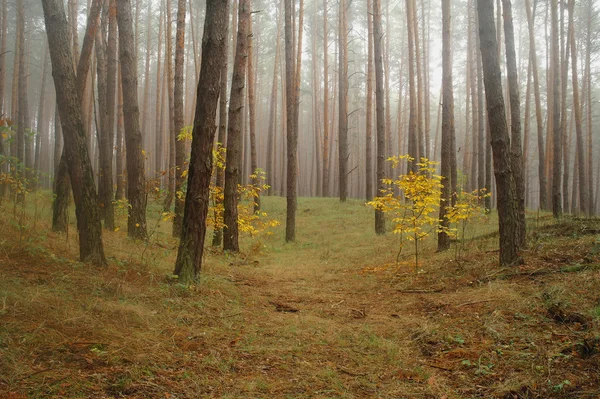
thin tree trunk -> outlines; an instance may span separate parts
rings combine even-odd
[[[178,0],[177,22],[175,46],[174,100],[174,136],[171,141],[175,146],[175,213],[173,221],[173,236],[178,237],[181,235],[183,211],[184,211],[184,198],[180,193],[184,180],[185,140],[179,140],[178,136],[184,126],[184,61],[185,39],[185,30],[186,0]]]
[[[552,72],[553,80],[551,84],[552,88],[553,142],[553,164],[552,187],[552,201],[553,215],[556,219],[562,215],[562,188],[561,184],[562,172],[562,141],[560,125],[560,104],[559,100],[560,86],[560,73],[559,50],[558,45],[559,41],[558,32],[558,0],[551,0],[552,49]]]
[[[291,242],[295,241],[295,228],[297,204],[297,153],[298,135],[296,129],[296,107],[297,103],[296,84],[296,62],[294,53],[293,26],[292,10],[293,6],[293,0],[285,0],[285,38],[286,72],[286,93],[287,143],[287,176],[286,187],[287,191],[286,232],[285,236],[286,242]]]
[[[166,0],[166,28],[165,32],[166,38],[166,57],[165,64],[167,79],[167,88],[169,109],[168,128],[168,167],[169,173],[167,193],[163,207],[165,211],[170,211],[175,195],[175,180],[176,169],[175,162],[176,150],[175,148],[176,144],[174,140],[176,136],[174,108],[174,89],[173,66],[172,43],[172,5],[171,0]]]
[[[163,151],[162,150],[161,145],[163,138],[162,110],[164,101],[164,93],[162,89],[164,81],[161,68],[162,64],[162,47],[163,25],[163,14],[164,4],[161,0],[159,19],[157,51],[156,84],[156,96],[155,119],[155,142],[154,165],[155,177],[160,188],[161,185]]]
[[[536,113],[537,132],[538,152],[538,170],[540,191],[539,192],[539,206],[543,211],[548,209],[547,197],[546,162],[544,138],[544,128],[542,120],[541,98],[538,74],[537,60],[535,38],[535,28],[533,14],[530,4],[530,0],[525,0],[525,7],[527,15],[529,30],[529,37],[530,59],[532,67],[534,94]]]
[[[381,7],[381,0],[373,0],[373,46],[374,50],[375,78],[376,119],[377,149],[377,162],[376,166],[377,170],[377,194],[385,189],[383,181],[385,177],[385,156],[386,152],[385,131],[385,118],[383,84],[383,73],[381,41],[382,40]],[[381,235],[385,234],[386,230],[385,225],[385,217],[382,210],[376,208],[375,213],[375,228],[376,234]]]
[[[256,102],[255,97],[256,85],[255,81],[254,54],[258,55],[258,51],[254,52],[253,39],[252,17],[250,16],[248,24],[248,48],[247,69],[248,91],[249,119],[250,151],[250,155],[252,183],[256,189],[259,186],[260,182],[258,175],[257,147],[256,138]],[[254,197],[254,212],[258,212],[260,209],[260,196],[256,190],[256,194]]]
[[[234,252],[239,252],[238,206],[238,185],[241,178],[243,133],[242,126],[245,108],[246,65],[248,57],[248,39],[250,31],[251,0],[239,0],[238,11],[238,22],[235,57],[233,67],[233,73],[229,104],[227,142],[224,199],[224,222],[225,226],[223,230],[223,249]]]
[[[123,92],[121,75],[122,75],[120,66],[118,70],[117,89],[118,93],[117,112],[117,128],[116,151],[116,184],[115,199],[118,201],[126,198],[125,188],[126,184],[125,172],[123,162],[126,151],[124,140],[124,117]]]
[[[454,97],[453,93],[451,27],[451,7],[450,0],[442,0],[442,64],[443,72],[442,129],[441,162],[442,190],[441,191],[441,201],[439,213],[440,226],[442,227],[438,234],[438,251],[444,251],[450,249],[450,237],[447,230],[449,227],[449,221],[446,215],[452,204],[452,180],[451,171],[452,153],[455,152],[453,137],[455,133],[454,122]]]
[[[202,48],[202,59],[212,62],[202,62],[198,86],[192,145],[182,231],[174,273],[179,277],[179,282],[184,284],[196,281],[201,270],[210,194],[209,186],[211,181],[213,144],[216,130],[215,125],[216,114],[222,79],[226,79],[222,72],[226,63],[228,34],[229,0],[207,0],[206,15]]]
[[[281,13],[279,13],[277,28],[276,48],[275,57],[273,65],[273,76],[271,90],[268,133],[267,136],[267,154],[266,173],[267,183],[269,186],[268,191],[268,195],[273,195],[274,191],[275,177],[275,134],[277,117],[278,89],[278,69],[280,60],[281,44],[280,46],[281,36]]]
[[[584,140],[583,133],[580,102],[579,85],[577,65],[577,50],[573,26],[574,10],[574,0],[569,0],[569,26],[571,27],[569,31],[569,38],[571,46],[572,68],[573,107],[575,116],[576,138],[577,164],[579,187],[579,211],[585,216],[589,211],[588,207],[589,203],[588,198],[588,184],[589,180],[586,174],[585,155],[583,145]],[[569,194],[564,193],[566,197]]]
[[[219,100],[219,122],[217,143],[223,147],[226,147],[227,133],[227,118],[228,114],[227,105],[228,60],[229,44],[229,14],[228,17],[225,32],[226,39],[224,45],[225,58],[221,68],[221,78]],[[223,168],[218,168],[215,172],[216,176],[215,181],[215,186],[218,188],[224,189],[225,171]],[[223,228],[216,228],[213,232],[212,246],[218,247],[221,246],[223,239]],[[216,219],[218,215],[217,206],[222,200],[215,198],[215,205],[214,218]],[[235,33],[236,27],[232,26],[231,31]],[[227,0],[228,4],[228,8],[231,0]]]
[[[131,4],[129,0],[118,0],[117,5],[117,16],[119,35],[119,52],[122,76],[121,80],[123,92],[123,106],[125,126],[125,138],[127,150],[126,156],[127,172],[128,197],[130,205],[128,219],[128,235],[133,238],[147,240],[146,213],[146,201],[144,159],[142,151],[142,137],[139,124],[139,120],[137,70],[134,55],[134,39],[131,15]]]
[[[323,138],[323,159],[322,163],[323,169],[322,175],[323,177],[322,194],[324,198],[329,196],[329,155],[330,150],[329,135],[329,75],[328,71],[329,67],[328,62],[328,47],[329,49],[328,38],[329,34],[328,29],[328,7],[327,0],[323,0],[323,61],[324,65],[323,86]]]
[[[500,69],[498,57],[498,44],[496,40],[493,10],[493,0],[479,0],[478,5],[480,45],[482,57],[485,88],[494,162],[494,171],[498,187],[497,194],[498,198],[497,202],[499,219],[500,251],[500,264],[506,266],[520,264],[522,260],[519,254],[518,235],[518,209],[515,195],[516,188],[511,168],[510,141],[506,121]]]
[[[511,137],[510,136],[511,170],[513,175],[516,192],[516,197],[518,213],[516,222],[517,226],[516,230],[519,249],[526,248],[525,196],[525,189],[523,173],[521,122],[519,85],[517,69],[517,64],[514,40],[514,29],[513,24],[511,0],[502,0],[503,6],[504,25],[506,52],[506,57],[508,76],[508,83],[510,95]]]
[[[368,49],[367,64],[366,115],[366,141],[365,145],[366,155],[366,166],[365,170],[366,180],[366,200],[370,202],[373,197],[373,167],[372,152],[373,102],[373,71],[374,67],[373,56],[373,0],[367,0],[367,13],[368,35],[367,43]]]
[[[348,10],[345,0],[340,0],[339,5],[339,19],[338,26],[339,30],[338,37],[339,41],[338,62],[338,73],[339,83],[338,87],[339,93],[339,108],[338,112],[339,122],[338,126],[339,164],[339,198],[341,202],[345,202],[348,194],[348,160],[349,156],[348,139],[348,61],[347,54],[348,50],[347,37],[347,14]]]

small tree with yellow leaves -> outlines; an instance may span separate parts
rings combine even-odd
[[[436,163],[425,158],[421,159],[416,165],[418,169],[417,173],[410,172],[395,179],[383,179],[383,183],[389,187],[380,191],[379,195],[366,204],[374,208],[395,215],[392,219],[394,226],[393,232],[400,235],[400,246],[397,258],[398,260],[404,245],[404,237],[414,243],[415,257],[415,271],[418,267],[419,257],[419,243],[434,231],[438,231],[440,227],[439,219],[436,214],[440,204],[441,183],[442,177],[436,174]],[[390,157],[387,161],[392,162],[394,169],[403,159],[413,163],[414,159],[407,155]],[[399,195],[395,194],[396,189],[399,189]]]
[[[281,223],[275,219],[269,219],[267,213],[263,211],[254,211],[257,207],[256,199],[265,191],[270,187],[266,183],[266,173],[261,169],[257,169],[254,173],[249,176],[251,180],[258,183],[242,185],[238,183],[238,194],[240,197],[238,204],[238,227],[241,232],[254,236],[264,232],[270,234],[269,229],[277,226]],[[210,186],[210,202],[208,223],[215,229],[221,229],[225,226],[223,217],[224,209],[223,201],[224,197],[223,187],[219,187],[213,182]],[[213,152],[214,165],[213,172],[214,173],[225,168],[226,150],[219,142]]]
[[[456,201],[454,206],[448,208],[446,215],[446,219],[456,227],[450,229],[451,233],[457,238],[458,244],[455,248],[455,259],[458,263],[461,257],[461,253],[464,249],[467,225],[469,221],[479,218],[484,218],[487,212],[483,204],[483,199],[491,195],[485,188],[480,190],[476,190],[472,192],[461,192],[456,195]]]

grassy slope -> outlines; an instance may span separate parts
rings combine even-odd
[[[478,222],[468,234],[485,237],[468,243],[463,261],[458,265],[452,254],[435,254],[433,241],[424,244],[424,259],[417,274],[408,250],[396,265],[397,236],[376,237],[371,212],[358,201],[340,204],[334,199],[299,199],[297,243],[285,244],[281,225],[272,236],[243,240],[243,255],[235,256],[209,251],[201,284],[187,289],[170,280],[176,245],[156,210],[150,212],[154,233],[150,245],[131,242],[121,230],[104,235],[111,266],[103,271],[73,261],[77,256],[77,238],[48,232],[48,198],[39,198],[37,219],[30,208],[23,219],[26,227],[20,235],[9,205],[0,205],[0,223],[5,227],[0,234],[0,397],[163,398],[227,397],[232,398],[342,398],[365,397],[398,398],[551,398],[598,398],[599,379],[598,329],[600,274],[594,269],[558,274],[557,269],[573,264],[594,265],[599,261],[595,235],[587,235],[583,221],[546,226],[537,219],[531,223],[531,247],[525,255],[526,265],[516,271],[497,268],[493,222]],[[268,197],[262,201],[268,213],[284,221],[284,199]]]

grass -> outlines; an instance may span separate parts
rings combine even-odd
[[[524,254],[526,264],[512,271],[498,267],[495,217],[471,225],[462,260],[456,263],[453,253],[436,254],[434,238],[424,242],[423,256],[416,274],[410,249],[396,262],[398,236],[377,236],[373,230],[373,212],[355,199],[341,205],[336,199],[299,199],[296,243],[284,243],[284,225],[275,228],[272,235],[244,238],[239,256],[208,250],[200,284],[189,288],[178,284],[171,277],[177,243],[170,236],[170,222],[161,222],[159,201],[150,204],[148,219],[154,233],[148,243],[130,241],[123,230],[103,234],[110,267],[101,270],[77,262],[77,245],[74,225],[67,236],[50,232],[49,198],[42,192],[36,202],[29,200],[24,212],[13,216],[11,203],[0,204],[0,222],[5,228],[0,235],[0,397],[25,398],[189,398],[208,397],[231,398],[595,398],[600,396],[598,329],[600,278],[598,268],[564,269],[572,265],[592,265],[600,263],[593,221],[565,220],[555,225],[546,215],[530,215],[530,247]],[[263,199],[264,210],[271,216],[285,221],[285,199],[273,197]],[[570,317],[561,321],[554,317],[557,313]]]

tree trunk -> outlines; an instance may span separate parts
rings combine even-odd
[[[278,17],[276,47],[276,51],[273,66],[273,77],[272,81],[270,102],[269,121],[267,140],[267,154],[266,173],[267,183],[269,186],[268,191],[268,195],[272,195],[274,192],[275,176],[275,133],[277,122],[278,78],[278,69],[280,60],[281,44],[280,46],[281,36],[281,17]]]
[[[285,39],[286,83],[287,154],[287,189],[286,242],[291,242],[295,241],[295,224],[297,205],[297,142],[298,138],[295,121],[296,107],[296,89],[295,85],[296,81],[296,65],[294,51],[292,8],[294,4],[293,0],[285,0]]]
[[[377,179],[377,196],[385,187],[383,180],[385,177],[385,155],[386,151],[385,132],[385,116],[384,103],[383,82],[382,47],[381,42],[382,38],[381,9],[381,0],[373,0],[373,46],[374,50],[375,78],[376,115],[377,157],[376,171]],[[386,233],[384,212],[376,208],[375,213],[375,228],[376,234],[382,235]]]
[[[552,186],[552,205],[553,215],[556,219],[562,215],[562,197],[561,193],[562,189],[561,183],[562,173],[562,141],[560,125],[560,104],[559,100],[560,86],[560,73],[559,50],[558,45],[559,41],[558,30],[558,5],[557,0],[551,0],[552,49],[551,53],[552,57],[551,67],[553,79],[552,84],[552,111],[553,121],[552,125],[553,129],[553,163]]]
[[[219,99],[219,117],[218,136],[217,143],[226,148],[227,132],[227,115],[228,117],[227,100],[228,64],[229,40],[229,16],[228,14],[225,32],[226,39],[224,45],[225,46],[224,50],[225,54],[224,61],[222,65],[220,90]],[[216,176],[215,181],[215,186],[224,190],[225,170],[222,168],[218,168],[215,172]],[[221,246],[223,239],[223,228],[216,228],[213,232],[212,246],[218,247]],[[215,208],[214,217],[217,218],[218,214],[216,207],[223,201],[217,197],[215,200]],[[236,27],[232,26],[231,31],[235,33]],[[230,1],[231,0],[227,0],[229,5]]]
[[[591,66],[592,36],[592,27],[591,27],[593,16],[593,1],[588,1],[587,22],[586,49],[586,58],[585,67],[587,79],[585,83],[587,87],[586,93],[587,97],[587,159],[587,169],[589,196],[588,215],[591,216],[596,213],[596,202],[597,198],[594,194],[594,187],[593,154],[593,145],[592,94],[592,81]]]
[[[96,33],[96,44],[95,44],[97,63],[97,77],[98,103],[97,122],[99,122],[97,128],[98,135],[99,159],[98,196],[101,218],[104,218],[104,227],[108,230],[114,230],[114,218],[112,178],[112,136],[110,131],[111,127],[109,123],[109,109],[108,76],[107,43],[104,43],[104,39],[99,29]]]
[[[442,0],[442,58],[443,78],[442,88],[443,92],[442,107],[442,132],[441,155],[441,171],[442,181],[441,200],[439,214],[440,226],[447,229],[449,228],[449,221],[446,216],[452,204],[452,180],[451,171],[452,153],[455,152],[453,137],[455,133],[454,120],[454,102],[452,68],[451,19],[451,7],[450,0]],[[438,234],[438,251],[444,251],[450,249],[450,237],[447,230],[440,230]]]
[[[6,62],[5,58],[7,43],[6,36],[7,38],[7,29],[8,25],[7,18],[7,0],[2,0],[2,17],[0,31],[0,119],[6,119],[5,110],[4,94],[5,90]],[[5,195],[6,187],[6,183],[0,183],[0,203]],[[5,139],[0,134],[0,154],[4,154],[5,152],[3,140]],[[0,164],[0,173],[8,173],[8,165]],[[1,127],[5,123],[0,123]]]
[[[579,210],[582,215],[586,215],[589,211],[588,207],[589,203],[588,198],[588,184],[589,180],[586,174],[585,155],[583,145],[583,133],[580,102],[579,85],[577,65],[577,50],[573,26],[574,0],[569,0],[569,27],[569,38],[571,46],[572,70],[573,106],[575,116],[576,138],[577,163],[579,187]],[[568,192],[563,194],[567,196]]]
[[[539,206],[543,211],[548,209],[547,197],[546,162],[544,138],[544,128],[542,120],[541,98],[537,63],[537,59],[535,39],[535,28],[533,15],[536,15],[531,9],[530,0],[525,0],[525,6],[527,15],[529,30],[530,61],[532,66],[533,82],[535,102],[537,130],[538,152],[538,161],[539,165],[538,170],[540,191],[539,189]]]
[[[115,164],[116,168],[116,183],[115,200],[121,200],[126,198],[125,188],[126,184],[125,172],[123,163],[126,150],[124,140],[124,133],[123,90],[121,82],[121,69],[119,66],[118,70],[117,89],[118,93],[117,112],[117,127],[116,150],[116,160]]]
[[[166,58],[165,63],[167,83],[168,102],[169,106],[168,131],[168,167],[169,173],[167,193],[163,207],[166,212],[170,211],[175,196],[176,172],[175,160],[176,154],[176,143],[173,139],[176,137],[174,107],[174,88],[173,67],[172,44],[172,5],[171,0],[167,0],[166,5],[166,27],[165,31],[166,39]]]
[[[408,134],[408,155],[418,160],[420,155],[417,133],[418,124],[417,113],[417,99],[414,62],[415,54],[414,34],[413,27],[414,25],[412,21],[413,14],[412,10],[413,4],[412,0],[406,0],[408,36],[408,51],[409,73],[409,98],[410,104]],[[409,162],[409,168],[414,174],[416,171],[416,162]]]
[[[511,0],[502,0],[503,8],[507,69],[510,98],[511,133],[510,142],[511,146],[510,150],[511,154],[511,168],[515,184],[517,205],[518,213],[516,222],[517,226],[516,234],[518,234],[517,241],[520,249],[526,247],[525,201],[525,191],[523,169],[523,164],[521,139],[521,122],[519,84],[517,69],[517,63],[515,50]]]
[[[238,211],[238,184],[241,178],[242,160],[242,126],[245,108],[246,65],[248,57],[248,39],[250,31],[251,0],[239,0],[238,11],[238,22],[235,57],[233,67],[233,74],[229,105],[226,162],[224,197],[224,216],[223,249],[234,252],[239,252]]]
[[[179,278],[179,282],[185,284],[196,280],[201,270],[206,230],[206,222],[210,198],[209,191],[212,168],[212,153],[215,134],[216,113],[221,86],[221,80],[227,78],[222,73],[226,59],[226,44],[228,37],[229,0],[207,0],[202,50],[202,60],[198,85],[192,144],[182,231],[174,272]]]
[[[156,84],[156,96],[155,119],[155,141],[154,164],[155,178],[159,187],[161,187],[162,166],[162,159],[163,155],[162,146],[163,132],[162,115],[162,111],[164,100],[164,94],[162,90],[163,82],[164,81],[161,68],[162,58],[163,17],[164,4],[161,0],[159,20],[157,51]]]
[[[254,57],[253,36],[252,19],[251,15],[248,24],[248,48],[247,69],[248,91],[249,119],[250,151],[250,155],[252,183],[256,189],[260,184],[260,180],[257,175],[258,171],[256,132],[256,104],[255,95],[256,87],[255,78]],[[260,209],[260,196],[256,190],[256,194],[254,197],[254,212],[258,212]],[[256,55],[258,55],[258,51],[256,51]]]
[[[373,0],[367,0],[367,15],[368,35],[367,44],[368,48],[367,55],[367,69],[366,110],[366,141],[365,145],[366,157],[366,166],[365,170],[366,182],[366,200],[371,201],[373,197],[373,167],[372,152],[373,102],[373,71],[374,67],[373,56]]]
[[[131,15],[131,4],[129,0],[118,0],[117,5],[117,16],[119,35],[119,49],[123,95],[123,106],[125,126],[125,138],[127,150],[126,154],[128,197],[130,205],[128,219],[128,235],[133,238],[147,240],[146,213],[146,201],[144,159],[142,151],[142,137],[139,124],[138,90],[136,61],[134,57],[134,39]]]
[[[329,197],[329,154],[330,150],[329,135],[329,98],[328,49],[329,45],[328,40],[328,7],[327,0],[323,0],[323,61],[324,65],[323,69],[324,73],[323,78],[323,141],[323,157],[322,164],[323,168],[322,177],[323,177],[322,192],[323,197]]]
[[[339,165],[338,172],[339,170],[339,198],[341,202],[345,202],[348,194],[348,160],[349,156],[348,139],[348,58],[347,54],[348,50],[347,35],[347,16],[348,8],[345,0],[339,0],[338,36],[339,42],[338,57],[338,75],[339,83],[338,85],[339,95],[338,99],[339,103],[338,115],[339,119],[338,127]]]
[[[63,129],[66,158],[74,196],[79,236],[80,260],[99,265],[106,265],[102,241],[101,225],[100,220],[94,180],[91,164],[87,151],[84,129],[81,117],[81,106],[79,94],[76,88],[76,80],[73,68],[73,57],[68,43],[67,24],[62,1],[54,0],[43,0],[44,15],[52,63],[54,82],[56,88],[58,105]]]
[[[518,211],[516,195],[516,189],[511,167],[510,140],[506,123],[505,110],[502,88],[501,74],[498,57],[498,46],[495,29],[493,0],[479,0],[478,5],[480,46],[482,55],[484,79],[494,164],[494,172],[498,188],[497,193],[497,203],[499,220],[500,244],[500,264],[506,266],[520,264],[522,260],[519,253],[518,236]]]
[[[184,70],[185,30],[186,0],[178,0],[177,22],[175,46],[174,101],[174,136],[171,142],[175,144],[175,213],[173,221],[173,237],[179,237],[181,233],[184,202],[184,198],[180,193],[184,180],[185,140],[178,140],[178,136],[184,126],[184,78],[183,74]]]

